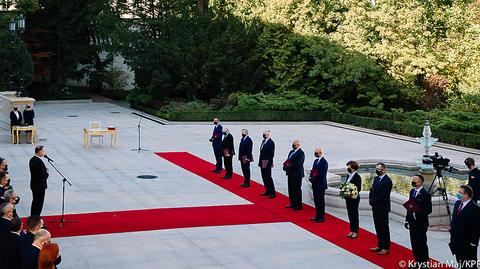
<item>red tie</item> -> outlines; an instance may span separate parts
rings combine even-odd
[[[459,215],[460,211],[462,210],[463,202],[461,202],[459,206],[457,211],[457,215]]]

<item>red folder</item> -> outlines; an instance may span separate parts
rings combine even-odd
[[[317,169],[312,169],[310,172],[310,178],[313,178],[318,176],[318,174],[319,174]]]
[[[408,201],[403,204],[407,211],[416,213],[421,212],[423,211],[413,199],[409,199]]]
[[[225,157],[230,157],[231,156],[230,153],[229,149],[225,149],[224,148],[223,153]]]
[[[270,160],[261,160],[261,168],[266,169],[268,167],[269,161]]]
[[[293,166],[293,162],[291,160],[287,159],[283,164],[283,170],[287,170],[291,167]]]

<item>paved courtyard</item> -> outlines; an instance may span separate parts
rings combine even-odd
[[[35,104],[36,123],[39,127],[39,143],[45,145],[48,156],[54,159],[54,163],[73,184],[66,192],[66,214],[142,209],[190,207],[249,204],[246,200],[158,157],[153,152],[186,151],[211,162],[214,158],[208,140],[212,130],[212,122],[196,123],[171,123],[163,125],[146,119],[142,120],[142,146],[150,151],[139,153],[130,149],[138,147],[137,126],[139,118],[132,110],[111,103],[69,102]],[[61,268],[279,268],[318,268],[320,263],[322,267],[346,268],[354,264],[356,268],[377,268],[374,264],[292,224],[282,223],[203,227],[55,238],[61,247],[62,261]],[[353,159],[370,159],[393,160],[410,162],[420,159],[423,151],[419,144],[378,133],[367,133],[322,123],[236,123],[222,122],[235,137],[237,147],[240,130],[247,127],[254,142],[254,156],[258,157],[262,131],[269,128],[276,145],[276,155],[273,176],[278,191],[286,194],[286,177],[280,167],[289,150],[292,139],[300,139],[306,155],[306,167],[310,166],[314,159],[313,148],[323,146],[331,168],[344,168],[347,161]],[[28,159],[33,155],[34,146],[29,144],[11,145],[8,131],[0,130],[1,156],[8,159],[12,183],[22,199],[16,210],[24,218],[29,214],[30,202]],[[92,120],[100,120],[103,126],[114,125],[119,129],[116,148],[109,147],[109,137],[105,136],[103,145],[95,144],[88,150],[83,147],[83,130]],[[43,215],[60,215],[62,190],[61,177],[51,168]],[[429,231],[428,236],[431,257],[441,261],[453,259],[447,247],[448,233]],[[453,147],[432,149],[451,159],[453,164],[461,165],[464,159],[470,155],[480,161],[480,156],[476,150]],[[409,248],[408,231],[403,228],[403,223],[392,221],[390,225],[392,241]],[[374,232],[371,216],[360,216],[360,227]],[[252,179],[261,183],[259,169],[252,165]],[[136,176],[145,174],[159,176],[154,180],[139,180]],[[342,219],[347,219],[346,214],[328,212]],[[241,171],[239,163],[234,161],[234,173]],[[308,199],[304,196],[304,202],[312,204]]]

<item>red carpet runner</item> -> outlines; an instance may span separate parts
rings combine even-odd
[[[275,199],[267,199],[259,194],[264,192],[264,186],[252,181],[250,188],[243,188],[239,186],[243,181],[243,177],[234,173],[232,180],[226,180],[221,178],[222,174],[216,174],[209,171],[215,168],[215,165],[186,152],[169,152],[167,153],[155,153],[159,156],[171,162],[176,165],[210,181],[223,188],[257,205],[266,209],[265,215],[270,212],[281,217],[286,221],[291,222],[332,243],[383,268],[403,268],[401,261],[413,260],[413,256],[411,250],[392,242],[390,255],[381,256],[369,251],[369,247],[375,247],[377,243],[376,235],[364,229],[359,230],[360,235],[358,239],[354,240],[349,239],[345,236],[349,231],[349,224],[342,220],[333,216],[326,214],[325,223],[314,223],[309,220],[315,213],[314,208],[304,204],[304,210],[298,211],[293,211],[284,207],[289,203],[289,199],[284,195],[277,192]],[[276,180],[287,180],[284,178]]]
[[[130,232],[155,230],[179,228],[200,227],[227,225],[250,224],[280,222],[284,222],[284,219],[256,205],[250,204],[246,205],[210,206],[202,207],[168,208],[108,212],[104,212],[80,214],[67,214],[65,220],[75,220],[75,223],[66,223],[65,227],[61,228],[49,221],[54,220],[59,220],[61,216],[47,216],[43,217],[44,221],[53,237],[60,237],[90,235],[113,233]]]

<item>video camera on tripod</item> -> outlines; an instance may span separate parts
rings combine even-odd
[[[451,222],[451,215],[448,197],[447,193],[446,184],[443,178],[442,173],[442,169],[451,173],[454,169],[450,164],[450,159],[444,157],[437,152],[436,151],[434,155],[424,155],[422,161],[423,164],[432,165],[436,172],[435,177],[432,182],[429,188],[428,192],[432,194],[432,195],[438,191],[441,195],[446,207],[447,213]],[[432,188],[438,179],[438,184],[436,190],[432,192]]]

